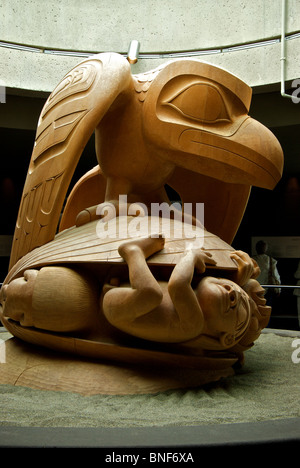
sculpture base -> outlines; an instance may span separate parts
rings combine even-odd
[[[172,389],[197,387],[235,374],[230,363],[227,368],[207,369],[168,368],[157,366],[146,367],[142,365],[113,363],[105,361],[90,360],[41,348],[21,341],[16,338],[10,338],[0,344],[1,367],[0,378],[0,384],[6,384],[43,390],[73,392],[85,395],[108,394],[117,395],[155,393]]]

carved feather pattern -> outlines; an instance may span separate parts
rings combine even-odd
[[[15,264],[17,260],[36,247],[40,246],[53,239],[55,235],[64,199],[76,166],[84,148],[96,127],[107,110],[128,83],[128,75],[131,79],[130,67],[127,61],[121,56],[106,53],[95,56],[82,62],[67,74],[61,81],[48,98],[40,115],[32,155],[20,205],[11,254],[10,268]]]
[[[133,75],[134,88],[138,96],[139,101],[143,102],[146,98],[146,94],[152,82],[160,72],[163,67],[164,69],[164,65],[162,65],[151,71],[135,75]]]
[[[118,248],[123,242],[130,241],[134,238],[147,237],[149,233],[154,234],[161,231],[165,236],[165,246],[163,250],[157,253],[146,261],[151,265],[168,265],[174,266],[182,255],[186,253],[187,246],[194,242],[200,242],[201,246],[212,253],[214,259],[217,263],[215,267],[221,270],[236,270],[236,264],[230,257],[229,253],[235,249],[213,234],[199,227],[193,227],[194,238],[188,237],[181,221],[167,220],[168,230],[163,219],[152,217],[139,218],[139,226],[135,237],[130,231],[130,224],[135,221],[133,217],[127,217],[117,218],[108,223],[97,220],[78,227],[72,227],[56,235],[53,241],[31,251],[17,262],[10,271],[6,279],[7,283],[29,268],[39,268],[46,265],[93,263],[98,265],[98,269],[102,268],[106,269],[109,263],[125,263],[118,252]]]

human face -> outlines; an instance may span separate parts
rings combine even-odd
[[[21,325],[26,326],[32,326],[32,297],[35,280],[38,273],[38,270],[25,270],[24,276],[15,279],[8,284],[3,286],[1,290],[1,302],[3,310],[3,315],[16,321],[20,322]]]
[[[250,318],[250,301],[246,292],[235,283],[229,280],[221,278],[205,277],[200,282],[196,290],[196,294],[205,319],[205,333],[211,334],[215,335],[219,333],[230,333],[236,337],[241,335],[243,331],[247,328]]]

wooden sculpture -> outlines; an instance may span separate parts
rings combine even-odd
[[[270,308],[265,305],[262,288],[255,279],[259,272],[257,265],[247,254],[233,249],[230,245],[242,218],[252,185],[272,189],[281,177],[283,157],[279,143],[271,132],[248,115],[252,90],[243,82],[223,69],[195,60],[173,61],[149,73],[132,76],[129,63],[119,54],[103,53],[85,60],[67,74],[49,97],[40,116],[31,160],[25,184],[15,231],[9,272],[1,291],[0,320],[11,333],[25,341],[86,356],[141,362],[155,361],[201,368],[211,368],[239,360],[268,323]],[[73,173],[85,145],[94,131],[98,166],[89,171],[73,188],[62,209]],[[167,184],[180,195],[182,211],[171,204],[166,191]],[[151,211],[153,204],[166,205],[165,215],[156,217]],[[201,202],[205,207],[205,229],[198,218],[197,206]],[[166,234],[164,217],[172,231]],[[193,209],[186,214],[185,206]],[[186,233],[186,225],[193,231]]]
[[[106,237],[99,236],[99,221],[90,222],[78,227],[72,227],[57,235],[54,240],[28,253],[12,268],[2,289],[2,319],[5,326],[12,334],[26,341],[59,350],[100,358],[139,361],[143,359],[148,362],[157,359],[177,365],[182,361],[186,367],[220,366],[224,359],[243,360],[243,351],[250,347],[268,322],[271,308],[266,306],[262,288],[255,279],[259,272],[257,265],[246,253],[236,251],[218,237],[197,226],[193,228],[194,238],[187,236],[181,221],[169,220],[171,227],[168,239],[162,235],[166,221],[162,218],[142,217],[142,225],[134,237],[130,225],[136,218],[124,216],[107,223]],[[153,226],[160,229],[158,234],[153,230]],[[115,225],[119,235],[115,239]]]

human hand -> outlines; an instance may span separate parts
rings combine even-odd
[[[205,251],[202,249],[193,249],[195,250],[191,250],[193,256],[194,266],[196,270],[200,273],[204,273],[206,269],[206,265],[216,265],[216,261],[213,258],[212,254],[209,252]]]
[[[238,268],[236,278],[235,280],[238,285],[244,285],[250,278],[255,279],[260,274],[260,270],[255,260],[254,260],[246,253],[242,251],[235,251],[229,255],[236,264],[237,264]]]

